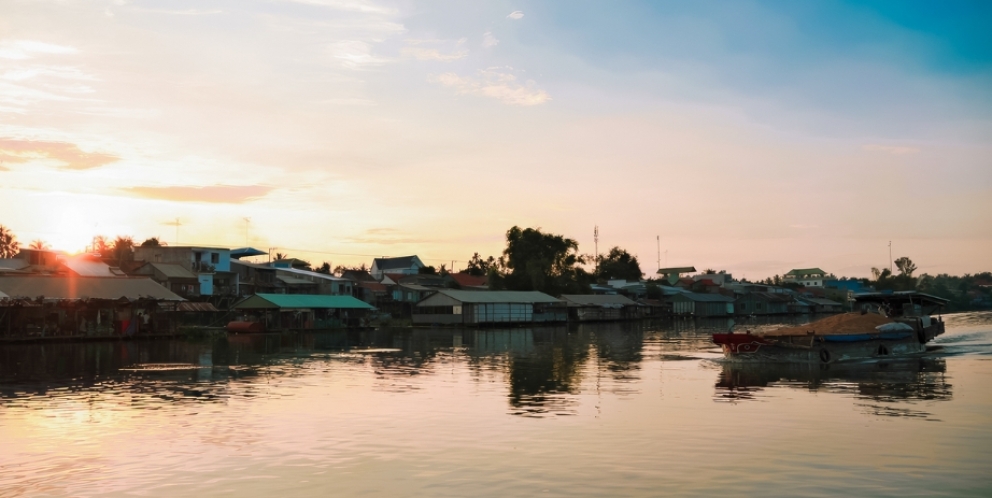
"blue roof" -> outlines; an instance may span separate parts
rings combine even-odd
[[[230,249],[230,257],[237,259],[244,257],[259,256],[269,254],[266,252],[255,248],[249,247],[241,247],[243,248]]]
[[[352,296],[332,295],[285,294],[255,294],[234,305],[235,309],[370,309],[376,308]]]

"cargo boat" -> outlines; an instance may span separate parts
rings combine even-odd
[[[838,361],[905,356],[924,352],[929,341],[944,333],[945,328],[941,316],[935,316],[948,301],[942,298],[913,291],[863,293],[855,295],[854,312],[835,315],[803,325],[760,332],[713,334],[713,342],[721,346],[726,358],[745,360],[834,363]]]

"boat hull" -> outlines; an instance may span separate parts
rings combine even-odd
[[[726,358],[749,361],[808,362],[830,363],[853,360],[877,358],[886,358],[918,354],[926,351],[926,346],[914,337],[892,338],[878,338],[858,340],[834,341],[805,338],[805,344],[776,340],[767,340],[759,336],[735,334],[714,334],[714,341],[721,346]]]
[[[832,363],[842,361],[893,357],[919,354],[926,351],[926,343],[943,332],[943,322],[937,322],[930,326],[913,331],[883,332],[871,332],[851,334],[826,335],[784,336],[771,337],[755,334],[713,334],[713,342],[721,346],[726,358],[748,361],[807,362]]]

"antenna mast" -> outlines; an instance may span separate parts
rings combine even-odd
[[[660,235],[656,236],[657,246],[657,265],[659,271],[661,268],[661,261],[660,242]]]
[[[595,258],[595,270],[598,274],[598,264],[599,260],[598,245],[598,237],[599,233],[598,226],[597,224],[594,228],[594,236]]]

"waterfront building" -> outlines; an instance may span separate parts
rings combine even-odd
[[[374,259],[370,273],[375,279],[381,279],[384,273],[391,273],[411,275],[419,273],[420,269],[426,266],[417,255],[398,257],[391,258],[387,257]]]
[[[689,266],[687,267],[681,267],[661,268],[656,272],[662,279],[672,285],[674,285],[681,279],[683,275],[696,272],[695,266]]]
[[[561,299],[565,301],[568,307],[569,318],[578,321],[604,321],[634,319],[642,316],[642,310],[643,306],[623,295],[562,295]]]
[[[201,246],[156,246],[150,247],[138,246],[134,248],[134,260],[146,263],[160,263],[178,265],[196,276],[199,284],[198,295],[205,296],[236,296],[239,289],[237,274],[231,271],[231,258],[230,249],[225,248]]]
[[[666,300],[671,303],[673,315],[704,317],[720,317],[733,315],[735,310],[733,298],[718,294],[685,293],[681,293],[666,297]]]
[[[148,278],[138,277],[80,277],[73,275],[8,275],[0,278],[0,336],[10,338],[53,337],[89,337],[174,332],[173,312],[184,299]]]
[[[369,312],[375,310],[374,307],[350,295],[301,295],[279,294],[256,294],[236,303],[233,308],[251,314],[258,321],[264,324],[266,330],[306,330],[336,328],[346,326],[359,326],[365,324]]]
[[[818,268],[809,268],[805,269],[793,269],[784,275],[784,283],[795,283],[807,287],[823,287],[826,276],[826,272]]]
[[[507,291],[439,289],[436,293],[418,302],[414,307],[412,318],[414,324],[453,324],[476,325],[519,323],[561,322],[567,320],[566,302],[537,291]]]

